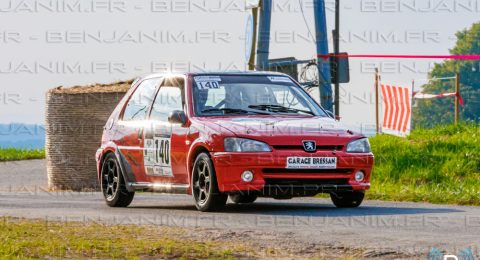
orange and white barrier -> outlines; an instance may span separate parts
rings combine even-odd
[[[400,87],[381,84],[381,91],[383,102],[383,112],[382,110],[383,117],[383,121],[381,125],[381,129],[383,133],[385,133],[400,136],[406,136],[410,133],[411,125],[411,113],[412,115],[411,106],[412,96],[411,92],[408,88],[404,87]]]

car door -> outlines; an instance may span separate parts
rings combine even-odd
[[[188,147],[185,142],[188,129],[178,124],[172,124],[168,122],[168,117],[171,112],[176,110],[184,111],[185,103],[183,87],[179,86],[171,86],[168,84],[161,86],[154,100],[150,114],[149,125],[145,130],[145,142],[144,158],[146,169],[146,173],[150,182],[155,183],[163,183],[184,184],[188,184],[188,177],[186,165],[186,156]]]
[[[123,111],[121,118],[118,123],[117,130],[117,134],[119,137],[117,143],[121,154],[125,159],[130,169],[128,169],[129,173],[133,174],[136,180],[130,180],[128,181],[143,182],[149,181],[145,173],[145,169],[143,161],[143,132],[144,126],[148,123],[147,116],[156,93],[162,79],[160,78],[150,78],[141,82],[130,97]]]

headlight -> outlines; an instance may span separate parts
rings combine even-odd
[[[225,151],[228,152],[270,152],[271,150],[268,144],[258,141],[248,139],[240,138],[229,137],[224,139],[224,143]]]
[[[347,152],[352,153],[367,153],[371,151],[369,142],[367,138],[363,138],[363,139],[356,140],[349,143],[348,142],[347,148]]]

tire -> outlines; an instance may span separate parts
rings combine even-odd
[[[232,201],[236,204],[247,204],[252,203],[257,199],[257,195],[255,194],[240,194],[236,193],[238,194],[232,194],[229,196]]]
[[[208,154],[204,153],[200,153],[197,157],[194,164],[192,174],[192,195],[194,199],[196,206],[198,210],[203,212],[212,211],[217,211],[223,209],[226,203],[228,196],[220,192],[219,193],[218,184],[216,178],[215,168],[214,170],[213,164]]]
[[[103,162],[102,168],[101,183],[102,191],[107,205],[111,207],[127,207],[132,201],[134,197],[135,192],[129,192],[126,188],[125,182],[118,162],[116,157],[113,153],[109,153],[106,157]]]
[[[352,192],[334,192],[330,193],[330,194],[332,201],[337,208],[355,208],[360,206],[364,198],[365,194],[364,192],[354,191],[350,191]]]

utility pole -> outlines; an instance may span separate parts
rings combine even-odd
[[[322,107],[329,111],[333,111],[333,102],[331,82],[331,77],[329,59],[325,59],[322,57],[328,57],[328,41],[326,21],[325,0],[314,0],[315,33],[316,39],[317,62],[319,79],[320,100]]]
[[[380,76],[378,70],[378,68],[375,68],[375,106],[376,124],[376,133],[378,134],[380,133],[379,118],[379,86]]]
[[[412,107],[414,103],[415,87],[415,80],[412,80],[411,89],[411,93]]]
[[[455,105],[455,124],[458,124],[460,120],[460,74],[458,73],[456,73],[456,78],[455,76],[456,84],[456,88]]]
[[[339,91],[340,86],[339,81],[340,77],[338,69],[339,67],[339,58],[338,56],[340,52],[340,0],[335,0],[335,22],[334,39],[334,43],[335,65],[335,72],[336,70],[335,77],[335,88],[334,86],[335,92],[335,98],[334,102],[335,114],[337,118],[340,116],[340,89]]]
[[[256,54],[257,52],[257,70],[265,71],[269,69],[269,56],[270,34],[271,17],[272,7],[272,0],[261,0],[260,9],[259,19],[258,38],[258,44]]]
[[[253,9],[252,7],[253,26],[253,33],[251,50],[250,57],[248,64],[249,70],[255,70],[255,65],[256,51],[257,35],[258,15],[258,7],[254,7]]]

